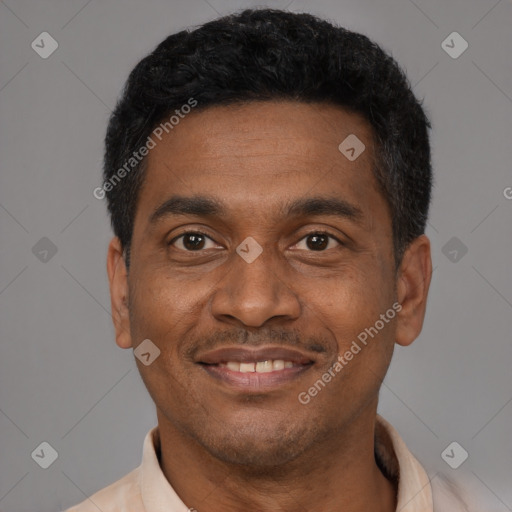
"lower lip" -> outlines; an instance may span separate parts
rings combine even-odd
[[[201,364],[204,369],[210,376],[227,384],[235,388],[248,392],[253,392],[270,391],[295,380],[304,374],[313,364],[296,366],[275,371],[263,373],[251,372],[244,373],[231,370],[224,366],[220,366]]]

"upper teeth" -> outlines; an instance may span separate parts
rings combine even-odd
[[[226,366],[230,370],[244,373],[253,372],[259,373],[263,373],[281,370],[284,368],[288,368],[293,367],[293,363],[291,361],[277,360],[265,360],[267,361],[255,362],[250,362],[246,363],[234,362],[220,363],[220,366]]]

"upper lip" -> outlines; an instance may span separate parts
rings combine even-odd
[[[313,363],[314,359],[308,355],[295,349],[273,346],[260,347],[256,348],[238,347],[231,346],[208,351],[197,358],[197,363],[216,364],[230,362],[257,362],[269,360],[281,360],[290,361],[297,364],[306,364]]]

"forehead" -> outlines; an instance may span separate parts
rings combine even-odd
[[[289,102],[253,102],[243,105],[221,106],[211,107],[188,114],[169,133],[165,133],[148,155],[144,183],[139,196],[136,222],[144,223],[161,204],[172,195],[188,196],[205,195],[215,197],[237,216],[241,210],[257,216],[271,215],[292,197],[316,196],[339,196],[358,205],[362,210],[386,208],[385,202],[378,189],[372,170],[375,160],[372,128],[363,118],[340,107],[326,104]],[[366,148],[353,162],[338,147],[345,141],[362,141]]]

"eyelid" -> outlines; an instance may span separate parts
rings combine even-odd
[[[344,243],[339,239],[338,235],[336,235],[327,230],[319,229],[315,229],[317,230],[312,230],[307,233],[303,236],[302,236],[300,240],[308,236],[316,234],[321,235],[325,235],[336,240],[337,241],[341,244]]]
[[[203,236],[207,238],[211,241],[219,245],[213,238],[203,231],[191,229],[187,229],[187,230],[173,237],[167,244],[167,245],[171,245],[179,239],[189,234],[195,234]],[[194,252],[192,251],[187,251],[190,252]]]
[[[316,235],[324,235],[335,240],[338,244],[342,246],[347,245],[342,241],[335,235],[329,231],[321,229],[314,230],[314,229],[304,234],[294,245],[296,245],[303,240],[309,236]],[[171,246],[179,239],[184,236],[188,234],[195,234],[203,236],[207,238],[211,241],[218,245],[221,245],[209,235],[203,231],[192,229],[187,229],[187,230],[177,235],[170,240],[167,245]],[[202,252],[201,250],[199,251],[184,251],[187,252]],[[324,251],[317,251],[320,252],[326,252]]]
[[[346,245],[338,236],[334,234],[329,231],[320,229],[320,230],[316,229],[318,230],[312,230],[306,233],[297,241],[295,245],[302,241],[309,236],[316,235],[324,235],[336,241],[340,246],[344,246]],[[325,250],[323,251],[310,251],[313,252],[326,252]]]

